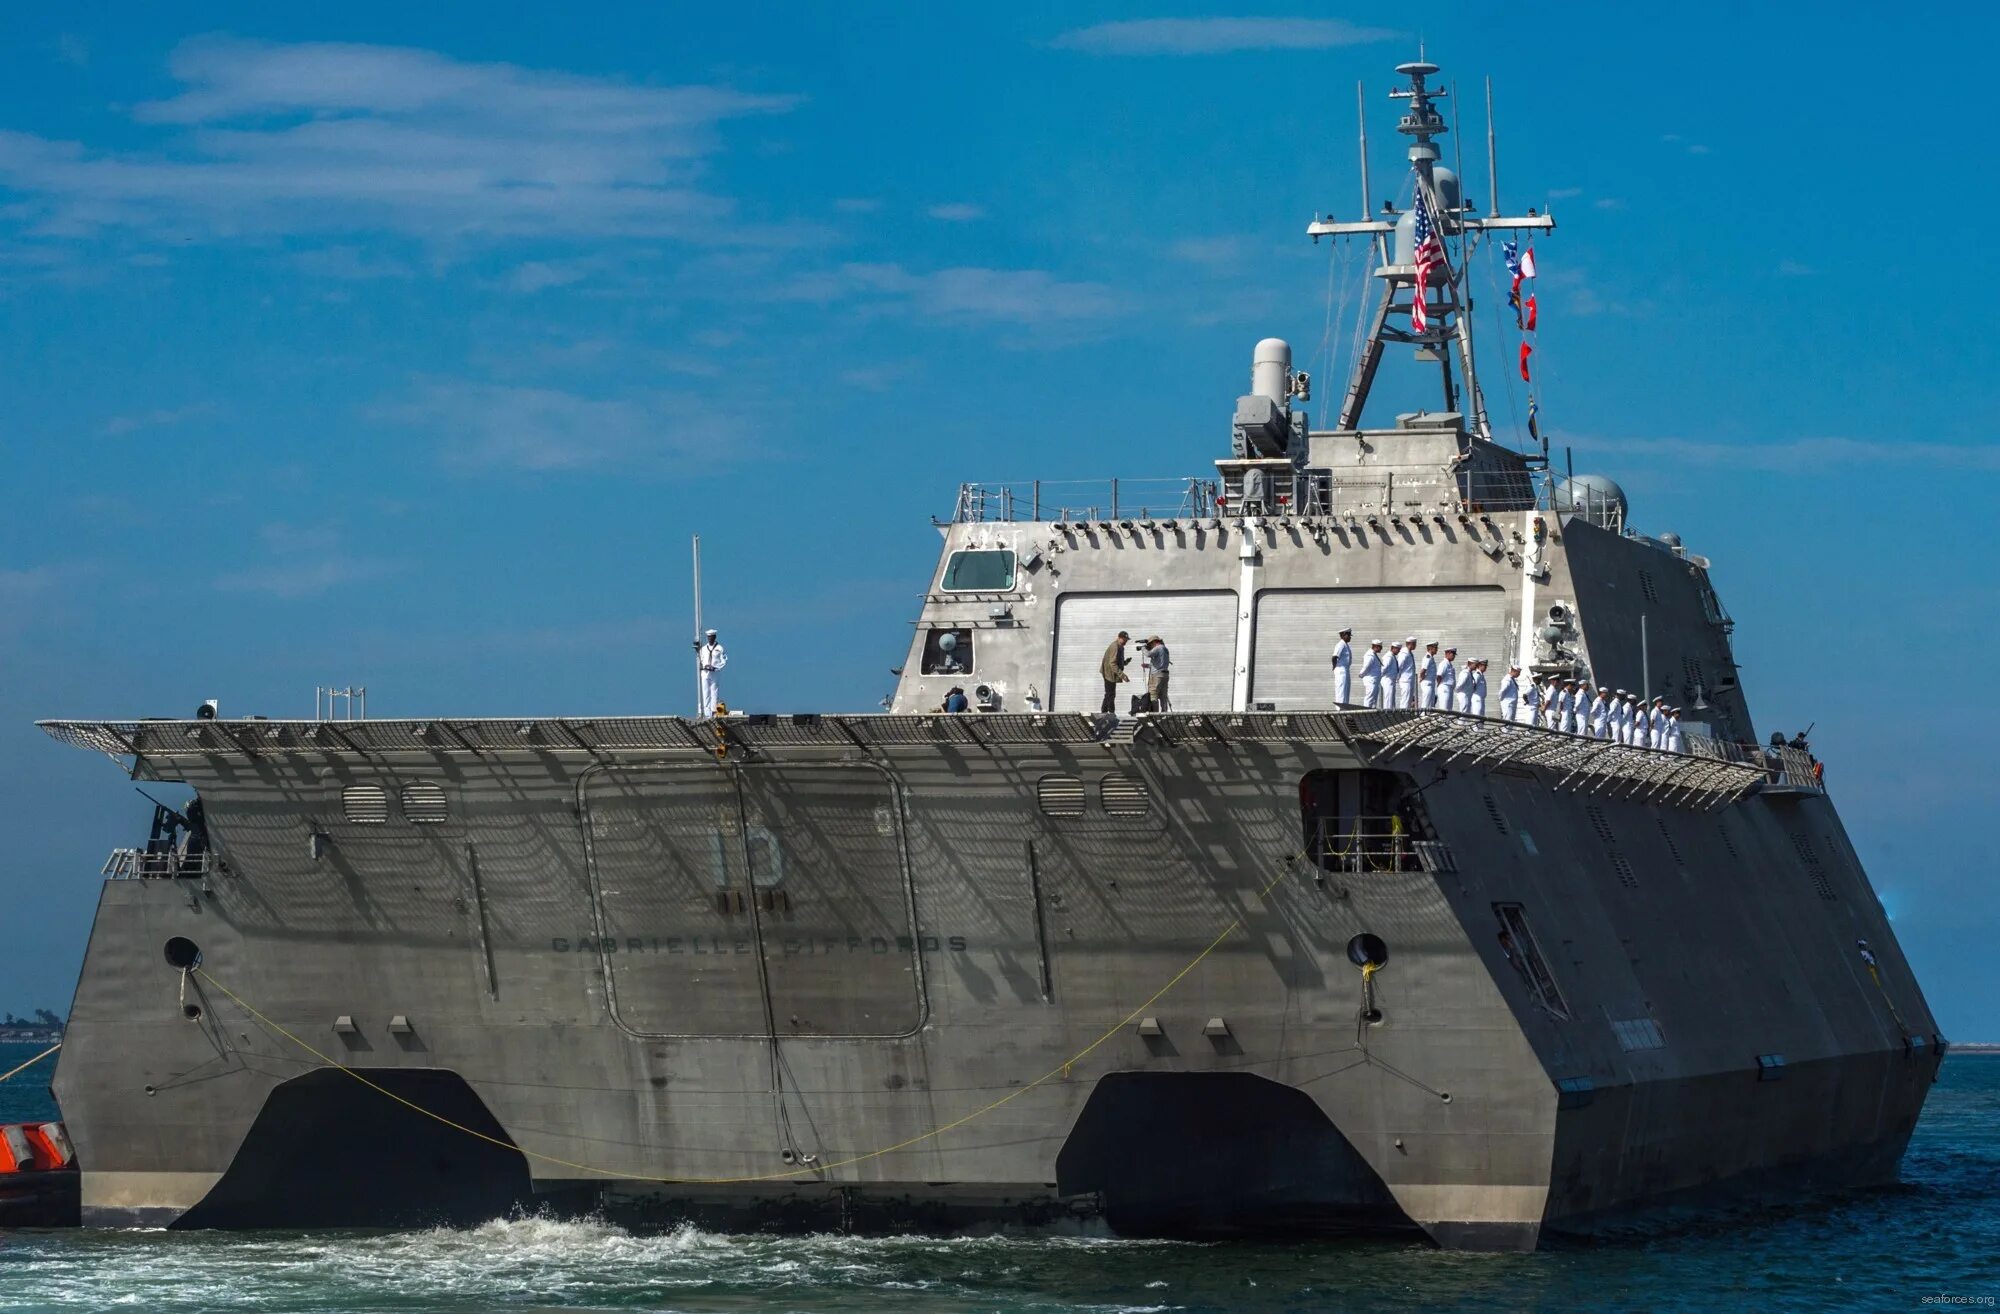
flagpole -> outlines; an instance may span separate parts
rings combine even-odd
[[[1498,197],[1497,166],[1497,153],[1493,109],[1491,77],[1485,78],[1485,94],[1487,118],[1487,142],[1489,159],[1490,215],[1497,217],[1500,213]]]
[[[698,653],[703,636],[702,617],[701,567],[700,538],[697,534],[692,536],[692,570],[693,586],[694,642]],[[699,660],[697,660],[697,716],[700,712],[702,688]]]

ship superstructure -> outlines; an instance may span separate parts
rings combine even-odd
[[[887,715],[45,723],[50,733],[197,792],[201,811],[157,820],[152,844],[113,856],[55,1085],[82,1165],[85,1220],[194,1226],[354,1225],[476,1219],[523,1203],[781,1226],[934,1226],[1095,1216],[1133,1234],[1419,1231],[1448,1246],[1522,1246],[1654,1209],[1893,1180],[1943,1043],[1808,755],[1758,747],[1708,563],[1671,538],[1639,535],[1609,480],[1551,480],[1546,451],[1497,441],[1481,394],[1462,267],[1479,235],[1549,231],[1548,215],[1478,217],[1439,158],[1434,65],[1402,66],[1413,198],[1401,211],[1311,230],[1375,247],[1377,304],[1333,428],[1315,431],[1285,343],[1261,342],[1213,474],[1165,482],[963,487]],[[1469,656],[1666,699],[1687,713],[1679,751],[1592,738],[1489,714],[1335,704],[1328,655],[1341,628],[1367,639],[1442,638]],[[1104,649],[1119,630],[1172,647],[1172,711],[1102,713]],[[1362,424],[1382,353],[1405,346],[1438,364],[1444,407]]]

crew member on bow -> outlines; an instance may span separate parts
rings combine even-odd
[[[1337,707],[1350,704],[1352,656],[1351,645],[1351,628],[1342,628],[1333,651],[1332,658],[1334,689],[1334,702]]]
[[[717,675],[728,663],[725,647],[720,643],[717,629],[710,628],[705,631],[705,640],[695,643],[699,680],[699,716],[703,719],[715,717],[719,698]]]

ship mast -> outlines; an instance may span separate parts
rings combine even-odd
[[[1436,104],[1450,93],[1426,84],[1439,67],[1421,59],[1396,68],[1410,82],[1389,92],[1390,98],[1409,102],[1396,130],[1411,139],[1408,151],[1417,198],[1410,212],[1399,213],[1385,200],[1381,217],[1368,215],[1364,180],[1364,214],[1359,222],[1314,221],[1307,230],[1311,237],[1367,235],[1381,262],[1373,273],[1381,288],[1363,350],[1357,360],[1334,427],[1341,431],[1357,430],[1386,346],[1392,342],[1414,345],[1417,359],[1439,364],[1445,411],[1469,411],[1475,436],[1490,441],[1493,435],[1476,373],[1466,265],[1469,234],[1508,229],[1553,230],[1553,217],[1530,210],[1526,216],[1504,217],[1497,213],[1497,175],[1492,185],[1496,214],[1476,218],[1457,174],[1441,164],[1437,139],[1449,131]],[[1428,275],[1424,328],[1417,328],[1412,317],[1418,270],[1413,258],[1416,203],[1427,209],[1445,254]],[[1365,180],[1365,123],[1362,132]],[[1489,168],[1491,132],[1489,101]]]

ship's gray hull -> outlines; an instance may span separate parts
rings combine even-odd
[[[944,1226],[1102,1216],[1121,1231],[1181,1233],[1423,1231],[1444,1245],[1517,1247],[1660,1210],[1891,1181],[1937,1066],[1935,1026],[1827,796],[1809,789],[1659,790],[1527,764],[1527,755],[1392,751],[1354,733],[1382,715],[1162,719],[1129,742],[1100,742],[1079,718],[1038,718],[1019,734],[936,734],[912,717],[907,742],[848,743],[810,717],[792,738],[716,754],[523,745],[510,751],[184,751],[148,757],[149,771],[196,785],[227,869],[201,879],[106,882],[55,1084],[83,1165],[86,1222],[197,1225],[418,1223],[523,1202],[763,1226]],[[1317,851],[1301,810],[1309,779],[1349,789],[1364,777],[1407,798],[1422,860]],[[345,790],[378,783],[393,801],[411,781],[444,785],[441,820],[348,821]],[[1533,938],[1544,989],[1501,935],[1500,908]],[[1388,961],[1371,975],[1349,958],[1358,935],[1379,936]],[[164,958],[175,936],[199,946],[202,966],[184,979]]]

